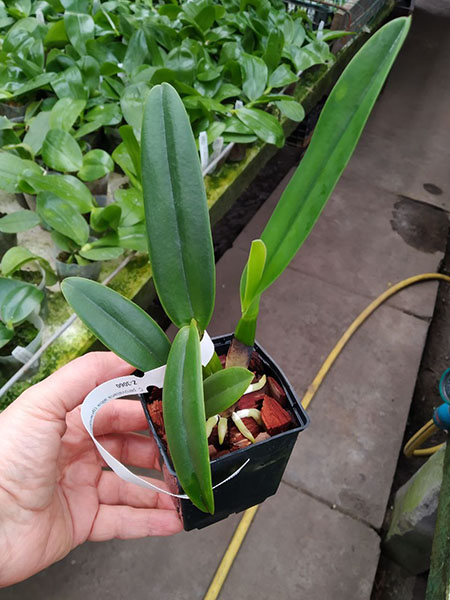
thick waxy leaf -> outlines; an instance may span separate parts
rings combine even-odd
[[[95,95],[95,93],[98,88],[100,81],[100,68],[99,64],[95,58],[91,56],[83,56],[76,62],[81,72],[83,80],[87,87],[90,96]]]
[[[54,77],[54,73],[42,73],[30,79],[24,84],[18,88],[10,95],[16,97],[29,92],[43,87],[51,81]]]
[[[129,125],[125,125],[119,128],[119,132],[122,138],[124,145],[127,150],[134,167],[134,170],[139,180],[141,176],[141,153],[140,146],[137,140],[132,127]]]
[[[12,193],[20,191],[18,185],[22,175],[25,171],[30,174],[37,175],[41,174],[41,170],[37,164],[32,161],[22,159],[17,156],[5,151],[0,151],[0,189]]]
[[[164,309],[172,321],[179,327],[190,323],[191,319],[195,319],[201,329],[205,329],[210,321],[214,305],[215,287],[215,273],[212,241],[206,197],[201,169],[193,135],[185,109],[176,91],[168,83],[153,87],[146,102],[142,131],[142,178],[149,251],[156,290]]]
[[[262,240],[254,240],[252,242],[246,269],[246,277],[241,280],[241,302],[242,312],[246,311],[257,297],[259,286],[264,270],[267,253],[266,246]]]
[[[90,39],[94,39],[94,28],[95,26],[94,21],[90,15],[77,13],[66,11],[64,15],[64,24],[67,35],[72,45],[77,51],[82,56],[86,54],[86,42]]]
[[[67,132],[61,129],[51,129],[47,134],[43,143],[42,150],[42,157],[47,166],[55,170],[63,172],[71,172],[80,170],[83,163],[83,159],[81,150],[75,139]]]
[[[38,215],[32,211],[28,210],[20,210],[0,218],[0,231],[4,233],[17,233],[26,231],[39,224],[40,220]]]
[[[79,255],[88,260],[95,261],[112,260],[117,258],[122,255],[124,251],[123,248],[115,247],[102,246],[93,248],[85,249],[82,248],[78,253]]]
[[[278,88],[283,87],[297,81],[298,79],[297,75],[285,64],[281,64],[272,73],[269,78],[269,86],[272,88]]]
[[[121,219],[121,207],[115,204],[113,204],[103,207],[94,207],[91,212],[90,222],[91,228],[98,232],[103,232],[110,228],[117,229],[118,226]]]
[[[23,267],[25,264],[36,261],[46,273],[46,281],[48,285],[53,285],[57,280],[56,275],[47,260],[30,252],[28,249],[20,246],[16,246],[9,249],[4,255],[0,263],[0,270],[2,274],[8,277]]]
[[[144,221],[144,209],[142,195],[141,191],[133,187],[131,188],[117,190],[114,195],[117,205],[121,207],[121,218],[120,225],[124,227],[131,226]]]
[[[93,181],[101,178],[112,171],[114,167],[114,163],[110,155],[102,149],[95,149],[86,153],[83,157],[83,163],[81,168],[78,173],[79,178],[85,181]]]
[[[124,93],[121,98],[120,103],[123,115],[128,124],[133,128],[137,138],[140,138],[140,133],[145,100],[149,90],[149,86],[142,82],[135,84],[131,85],[126,88]]]
[[[147,237],[144,223],[138,223],[131,226],[123,227],[118,227],[119,241],[120,248],[121,247],[134,250],[140,252],[147,253],[148,251]]]
[[[83,110],[86,104],[85,100],[79,100],[67,97],[58,100],[53,107],[50,113],[50,129],[59,129],[69,131]]]
[[[244,92],[250,101],[255,100],[264,93],[266,86],[268,74],[268,69],[266,63],[260,58],[249,54],[243,53],[241,57],[241,64],[243,83],[243,88]]]
[[[36,207],[36,211],[45,223],[53,229],[75,241],[78,245],[82,246],[88,241],[89,233],[89,227],[87,223],[80,213],[70,204],[50,192],[40,192],[37,197]]]
[[[294,64],[296,71],[304,71],[314,65],[321,64],[334,60],[334,56],[332,55],[328,46],[324,41],[316,40],[301,48],[294,46],[289,46],[284,48],[284,55],[288,57]]]
[[[88,98],[88,87],[84,84],[82,74],[78,66],[74,65],[61,72],[56,74],[52,73],[49,74],[51,78],[50,81],[56,95],[60,98],[70,97],[71,98],[85,100]]]
[[[210,376],[203,382],[206,418],[216,415],[226,410],[234,404],[244,394],[254,377],[253,373],[242,367],[231,367],[217,372]]]
[[[26,180],[20,180],[20,188],[29,193],[47,192],[51,192],[75,207],[83,214],[89,212],[93,206],[93,200],[92,195],[86,185],[73,176],[69,175],[47,175],[40,174],[36,175],[27,175]]]
[[[50,128],[50,111],[42,111],[33,118],[31,119],[28,130],[23,139],[23,143],[28,145],[32,150],[34,154],[39,154],[41,150],[44,140]]]
[[[301,104],[293,100],[281,100],[275,102],[276,107],[279,109],[283,116],[294,121],[299,122],[303,120],[305,116],[305,112]]]
[[[17,289],[11,290],[4,298],[0,308],[0,316],[2,321],[7,324],[12,325],[19,323],[28,317],[34,311],[38,308],[44,297],[44,293],[33,285],[24,284]]]
[[[199,336],[195,323],[181,328],[174,340],[168,358],[163,389],[163,414],[169,450],[181,486],[197,508],[205,512],[214,513],[214,502],[208,446],[206,434],[206,423]]]
[[[404,41],[410,26],[410,19],[398,18],[383,26],[359,51],[347,66],[330,94],[321,114],[308,149],[300,164],[285,190],[261,236],[267,248],[267,259],[259,290],[263,291],[281,274],[307,237],[325,205],[354,150],[364,126],[393,63]]]
[[[71,278],[64,279],[61,285],[62,292],[68,302],[79,317],[104,345],[135,367],[145,372],[166,364],[170,346],[170,342],[157,323],[138,306],[111,289],[98,283],[82,278]]]
[[[271,73],[277,68],[279,64],[281,59],[284,42],[284,35],[280,29],[275,29],[271,31],[267,40],[267,45],[263,57],[263,59]]]
[[[272,115],[259,109],[243,107],[236,111],[236,116],[263,141],[277,146],[282,147],[284,143],[284,132],[278,120]]]

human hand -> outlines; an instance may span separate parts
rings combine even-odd
[[[126,539],[157,535],[170,535],[180,531],[182,526],[171,497],[122,481],[115,473],[101,469],[105,464],[80,420],[80,404],[89,391],[106,380],[131,373],[134,369],[111,352],[94,352],[74,360],[43,381],[28,389],[0,415],[0,587],[10,585],[28,577],[64,557],[76,546],[86,541],[102,541],[114,538]],[[146,429],[147,423],[140,403],[132,400],[116,400],[108,403],[97,415],[94,432],[106,449],[124,463],[140,467],[159,468],[157,444],[149,437],[129,432]]]

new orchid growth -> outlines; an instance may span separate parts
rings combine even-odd
[[[257,423],[264,418],[264,408],[236,410],[236,403],[246,392],[262,390],[267,383],[263,377],[253,384],[254,374],[247,369],[253,348],[261,296],[286,268],[312,229],[352,154],[367,119],[409,29],[410,19],[400,18],[389,23],[376,33],[355,56],[344,71],[325,104],[308,150],[282,196],[260,239],[252,243],[247,264],[242,276],[240,292],[242,314],[223,369],[217,354],[203,370],[200,355],[200,342],[213,314],[215,298],[215,277],[214,258],[206,195],[197,151],[188,116],[177,91],[167,83],[152,87],[145,104],[142,126],[140,167],[146,219],[147,240],[155,287],[162,307],[178,331],[172,345],[156,323],[140,308],[115,292],[96,283],[77,278],[69,278],[61,285],[64,295],[77,314],[105,345],[137,368],[147,370],[166,364],[162,404],[168,448],[181,486],[200,510],[214,513],[208,438],[217,424],[218,443],[223,444],[227,430],[227,418],[230,412],[232,422],[244,436],[246,445],[257,440],[243,420],[250,417]],[[289,415],[276,400],[269,398],[273,410],[289,419]]]

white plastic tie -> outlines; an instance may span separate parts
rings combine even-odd
[[[206,130],[199,133],[199,147],[201,166],[203,170],[208,166],[209,158],[208,142]]]

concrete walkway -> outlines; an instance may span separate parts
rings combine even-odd
[[[301,397],[336,341],[363,308],[392,283],[415,274],[438,270],[445,246],[450,206],[449,164],[450,84],[448,65],[450,60],[449,11],[445,18],[438,12],[445,3],[431,2],[434,12],[424,12],[425,0],[417,8],[413,29],[349,167],[312,235],[290,267],[263,298],[257,338],[281,365]],[[354,337],[317,394],[310,411],[311,427],[300,436],[278,494],[264,503],[260,509],[222,591],[221,600],[279,599],[288,600],[369,600],[377,566],[380,540],[378,534],[384,515],[437,288],[432,282],[403,293],[381,308]],[[202,531],[182,534],[174,538],[87,544],[75,550],[67,558],[24,583],[0,591],[0,600],[68,600],[121,599],[201,600],[238,521],[236,516]],[[251,239],[257,238],[281,192],[281,185],[218,263],[218,300],[211,335],[233,330],[239,315],[238,282]]]

